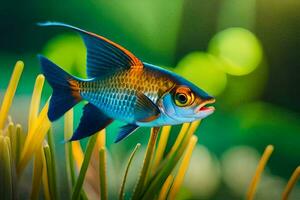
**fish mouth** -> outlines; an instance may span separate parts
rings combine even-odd
[[[195,113],[206,112],[213,112],[215,109],[215,107],[210,105],[213,104],[215,101],[214,97],[213,99],[207,100],[202,103],[198,106],[197,107],[195,110]]]

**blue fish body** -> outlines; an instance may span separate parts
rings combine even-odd
[[[215,102],[214,98],[209,95],[201,89],[182,77],[176,74],[156,66],[141,61],[130,52],[121,46],[103,37],[66,24],[54,22],[48,22],[40,25],[45,26],[62,26],[77,31],[82,37],[87,49],[87,71],[88,79],[84,80],[73,76],[69,74],[43,56],[39,56],[42,72],[53,89],[53,93],[50,102],[48,116],[51,121],[54,121],[61,117],[64,113],[83,100],[88,101],[83,110],[83,114],[78,127],[70,140],[77,140],[91,135],[104,128],[116,119],[128,124],[120,128],[120,132],[117,138],[116,142],[120,141],[132,133],[140,126],[157,127],[168,125],[180,124],[186,122],[191,122],[205,117],[213,113],[214,108],[205,105]]]

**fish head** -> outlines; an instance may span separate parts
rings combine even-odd
[[[214,112],[215,108],[209,105],[215,102],[215,98],[209,95],[204,91],[190,82],[185,80],[178,81],[171,90],[165,93],[165,94],[160,100],[160,106],[163,113],[174,123],[182,123],[191,122],[197,120],[202,119],[208,116]]]

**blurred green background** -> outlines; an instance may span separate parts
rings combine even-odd
[[[178,0],[174,1],[160,0],[117,0],[17,1],[1,1],[0,14],[0,98],[2,98],[15,62],[19,59],[25,61],[25,70],[19,86],[11,113],[15,121],[26,125],[28,109],[35,78],[40,71],[36,55],[42,53],[71,73],[80,77],[85,77],[85,48],[79,36],[64,29],[51,27],[45,28],[36,26],[36,22],[51,21],[58,21],[71,24],[106,37],[124,46],[142,60],[167,68],[185,77],[215,96],[217,100],[215,113],[203,121],[197,132],[199,143],[194,153],[185,183],[180,193],[179,199],[240,199],[244,196],[260,155],[268,144],[273,144],[275,149],[258,189],[256,199],[278,199],[290,175],[300,163],[300,63],[299,49],[300,45],[300,0],[279,1],[275,0]],[[120,168],[127,162],[123,159],[138,141],[145,146],[149,136],[143,128],[120,144],[113,144],[120,122],[115,122],[108,129],[108,145],[111,152],[111,172]],[[54,124],[57,151],[60,156],[59,168],[64,168],[64,146],[59,142],[63,140],[63,121],[60,120]],[[291,199],[300,199],[300,183],[293,190]],[[60,187],[61,192],[66,191],[65,174],[61,174]],[[51,93],[51,89],[46,85],[43,96],[44,103]],[[75,108],[76,122],[80,119],[82,105]],[[173,127],[170,145],[176,137],[179,127]],[[112,179],[109,184],[112,192],[119,192]]]

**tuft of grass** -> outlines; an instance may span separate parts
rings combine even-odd
[[[40,101],[45,78],[41,75],[38,75],[34,87],[28,115],[28,131],[24,130],[21,125],[14,122],[13,118],[8,115],[22,72],[24,66],[23,62],[19,61],[16,64],[2,103],[0,109],[0,199],[18,199],[18,185],[21,177],[33,159],[33,173],[32,180],[27,182],[32,184],[31,187],[30,199],[38,199],[42,196],[43,199],[59,199],[58,189],[59,177],[57,176],[56,165],[57,160],[55,152],[55,146],[50,122],[47,116],[49,101],[44,105],[40,112]],[[200,120],[195,122],[183,124],[181,129],[170,151],[166,153],[166,148],[171,128],[171,126],[162,127],[160,137],[158,137],[160,128],[152,128],[147,148],[144,157],[144,161],[136,178],[136,186],[134,191],[131,195],[131,199],[175,199],[178,192],[182,184],[194,148],[197,142],[197,137],[193,135],[200,124]],[[72,199],[108,199],[108,184],[110,180],[106,172],[110,170],[106,165],[108,152],[110,150],[106,148],[106,134],[104,129],[90,138],[84,153],[79,141],[65,142],[66,171],[68,178],[69,191],[72,195]],[[261,174],[273,150],[273,146],[268,146],[265,151],[260,161],[255,174],[248,190],[247,199],[253,199]],[[123,200],[125,197],[126,180],[136,153],[141,144],[137,144],[130,156],[122,180],[120,188],[119,199]],[[71,109],[65,114],[64,133],[64,137],[66,141],[70,138],[73,132],[73,110]],[[294,172],[289,181],[283,194],[283,199],[287,199],[300,175],[300,166]],[[89,192],[87,184],[101,191],[92,196]],[[92,152],[97,152],[98,156],[92,158]],[[95,177],[99,177],[99,182],[95,181]],[[87,174],[92,175],[92,179],[87,177]],[[97,161],[95,166],[95,158]]]

